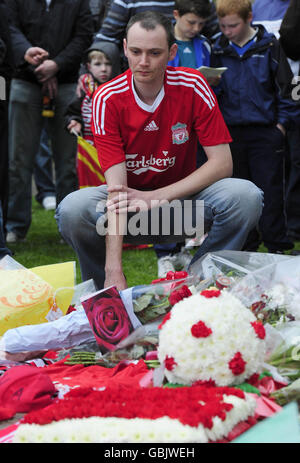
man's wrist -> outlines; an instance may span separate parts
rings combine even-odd
[[[106,274],[111,274],[109,275],[116,274],[123,274],[123,269],[122,265],[119,265],[113,266],[110,264],[109,264],[105,266],[105,270]]]

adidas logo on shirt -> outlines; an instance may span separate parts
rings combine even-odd
[[[158,126],[156,125],[155,121],[151,121],[144,129],[144,131],[154,131],[159,130]]]
[[[183,53],[190,53],[188,54],[192,53],[191,49],[187,47],[183,50]]]

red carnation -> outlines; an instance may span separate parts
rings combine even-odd
[[[206,325],[203,321],[200,320],[198,323],[194,324],[191,328],[191,335],[197,338],[207,337],[212,334],[212,330],[208,327]]]
[[[263,339],[265,338],[266,332],[265,334],[265,329],[263,325],[260,321],[253,321],[255,322],[251,322],[251,324],[253,327],[258,338]]]
[[[253,386],[258,386],[259,378],[259,374],[257,373],[253,373],[255,374],[252,374],[250,378],[248,378],[247,382]]]
[[[171,316],[171,312],[168,312],[165,316],[160,324],[159,326],[158,324],[158,329],[161,329],[164,324],[169,320]]]
[[[241,353],[239,352],[237,352],[228,364],[230,369],[235,376],[237,376],[241,374],[245,371],[245,367],[246,363],[242,357]]]
[[[219,290],[210,289],[212,290],[207,289],[209,290],[205,290],[201,291],[200,295],[201,295],[207,298],[218,297],[221,295],[221,291]]]
[[[182,300],[187,297],[191,296],[192,294],[188,287],[185,285],[183,285],[181,289],[175,290],[170,294],[169,299],[170,304],[173,306],[178,302]]]
[[[192,386],[199,386],[212,387],[216,387],[216,384],[214,380],[210,379],[208,380],[198,380],[193,383]]]
[[[177,364],[174,359],[173,357],[166,356],[164,363],[165,363],[165,368],[170,371],[172,371]]]

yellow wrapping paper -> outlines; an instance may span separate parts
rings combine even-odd
[[[55,264],[38,267],[29,270],[24,268],[20,268],[12,270],[6,270],[0,269],[0,337],[9,329],[25,325],[42,323],[56,319],[65,314],[71,302],[73,296],[75,283],[75,262],[67,262],[65,263]]]

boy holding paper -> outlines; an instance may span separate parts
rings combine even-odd
[[[212,12],[210,2],[203,0],[175,0],[174,5],[175,8],[173,14],[175,19],[174,34],[178,49],[177,53],[174,59],[167,64],[175,67],[182,66],[196,69],[202,66],[210,67],[211,44],[205,36],[200,34]],[[209,85],[217,85],[219,82],[219,77],[207,77]]]

